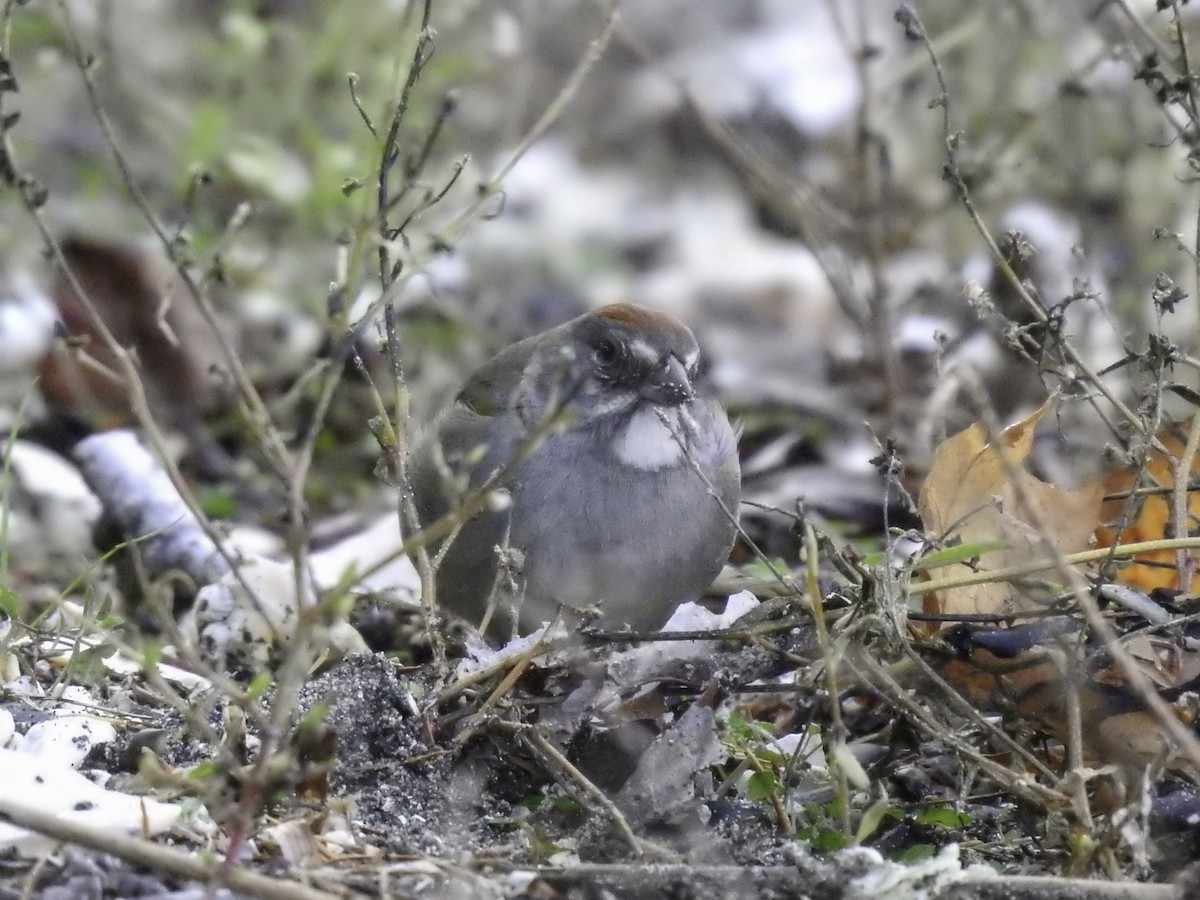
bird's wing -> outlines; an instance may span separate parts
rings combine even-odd
[[[528,339],[510,346],[475,371],[463,386],[456,398],[457,402],[478,416],[491,417],[497,415],[510,406],[511,402],[535,348],[533,341]]]

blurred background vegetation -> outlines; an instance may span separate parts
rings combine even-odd
[[[1074,373],[1029,346],[1014,356],[1010,332],[1031,325],[996,279],[995,262],[944,172],[948,135],[981,220],[1005,248],[1027,247],[1021,273],[1098,369],[1146,349],[1151,331],[1190,348],[1198,319],[1189,300],[1162,317],[1151,301],[1155,278],[1164,273],[1194,295],[1196,207],[1186,95],[1172,93],[1175,38],[1194,27],[1188,7],[1156,12],[1152,3],[1066,4],[925,2],[918,6],[945,77],[948,111],[924,45],[907,39],[887,3],[765,0],[627,3],[602,57],[555,122],[499,186],[489,179],[558,94],[604,25],[608,6],[583,0],[432,3],[433,54],[411,95],[398,145],[416,155],[448,106],[452,108],[408,199],[453,187],[408,226],[396,252],[415,263],[398,304],[417,420],[446,397],[462,374],[503,344],[604,301],[633,298],[688,318],[712,354],[714,384],[746,422],[751,495],[787,505],[800,494],[843,514],[880,501],[868,460],[879,450],[862,423],[895,440],[915,472],[922,470],[936,435],[974,417],[958,400],[930,399],[959,366],[978,373],[1002,417],[1033,407],[1051,390],[1071,392]],[[45,0],[10,7],[7,50],[20,89],[7,106],[23,114],[11,131],[20,166],[49,190],[45,213],[56,232],[152,248],[144,215],[130,199],[86,93],[64,24],[69,13],[116,141],[143,193],[228,316],[249,364],[273,390],[295,383],[306,357],[279,360],[284,309],[300,313],[330,341],[338,336],[326,313],[331,284],[345,279],[354,311],[379,294],[372,247],[380,138],[391,115],[413,59],[423,7],[402,1]],[[0,201],[0,249],[8,268],[47,277],[40,238],[11,190]],[[484,192],[497,191],[463,235],[446,230]],[[1126,365],[1117,389],[1138,394],[1137,367]],[[753,453],[783,435],[788,445],[764,460]],[[963,288],[972,282],[990,292],[968,303]]]

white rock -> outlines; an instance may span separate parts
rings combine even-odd
[[[473,673],[498,664],[505,660],[514,660],[524,655],[540,640],[547,644],[567,637],[568,633],[563,623],[560,621],[555,623],[552,630],[548,622],[530,634],[512,640],[499,649],[494,649],[484,641],[472,635],[467,636],[467,656],[458,665],[455,673],[457,678],[462,678]]]
[[[59,707],[55,712],[56,715],[69,716],[78,715],[80,708],[95,707],[99,705],[97,700],[87,689],[80,685],[64,685],[58,690],[51,693],[54,698],[64,704],[70,704]],[[98,639],[88,643],[99,643]]]
[[[730,627],[742,616],[759,605],[758,599],[749,591],[743,591],[728,597],[725,609],[722,613],[714,613],[696,603],[688,602],[679,606],[661,630],[668,632],[715,630]]]
[[[273,666],[285,653],[297,637],[302,614],[316,605],[317,597],[311,578],[301,578],[298,586],[293,563],[261,558],[245,560],[238,568],[200,590],[192,611],[184,624],[184,630],[202,654],[222,666],[238,671],[258,672]],[[347,622],[334,623],[332,641],[330,629],[317,621],[310,621],[309,647],[315,654],[332,647],[340,654],[367,652],[365,642]]]
[[[351,590],[385,595],[389,600],[411,606],[418,606],[420,599],[420,579],[411,561],[405,554],[395,555],[403,541],[397,514],[393,512],[383,515],[357,534],[310,555],[309,564],[316,586],[323,591],[343,584]],[[382,568],[369,572],[382,562]],[[356,573],[369,573],[363,577]]]
[[[39,683],[28,675],[22,675],[14,679],[10,680],[4,684],[5,691],[12,697],[40,698],[45,694]]]
[[[684,103],[677,84],[682,82],[710,113],[724,119],[747,118],[766,107],[804,133],[818,138],[848,125],[857,108],[862,90],[852,57],[834,22],[833,7],[816,3],[792,3],[772,14],[760,9],[758,26],[738,31],[722,25],[679,42],[679,50],[655,66],[644,69],[633,77],[624,108],[613,112],[625,128],[652,128]],[[878,28],[871,43],[886,50],[890,32]]]
[[[236,559],[242,559],[254,557],[281,557],[286,555],[286,543],[279,535],[259,526],[235,523],[221,541],[227,552]]]
[[[209,680],[186,670],[163,663],[158,663],[155,667],[155,672],[168,682],[183,688],[188,691],[209,689],[212,685]],[[103,663],[106,669],[118,675],[125,676],[139,675],[143,668],[141,663],[118,652],[104,658]]]
[[[15,373],[32,374],[53,343],[54,329],[57,313],[54,303],[37,285],[27,273],[18,273],[12,277],[9,289],[0,294],[0,378]]]
[[[294,568],[291,564],[262,558],[254,558],[198,592],[190,621],[200,651],[210,659],[253,671],[260,671],[277,658],[277,653],[294,639],[302,608],[314,606],[317,598],[309,585],[302,585],[298,596]]]
[[[129,834],[156,834],[171,827],[179,817],[181,811],[178,805],[107,790],[96,785],[62,761],[38,757],[28,753],[0,749],[0,799],[19,804],[100,830],[118,831]],[[0,821],[0,851],[14,850],[22,856],[31,857],[51,852],[59,842],[46,836]]]
[[[611,680],[618,684],[628,685],[646,682],[656,672],[661,672],[665,662],[677,659],[694,659],[708,656],[717,649],[717,642],[709,640],[670,640],[646,643],[609,656],[608,671]],[[743,591],[728,598],[724,612],[714,613],[697,604],[689,602],[679,606],[661,630],[670,632],[715,630],[731,626],[747,612],[759,605],[758,599],[750,591]]]
[[[78,768],[95,745],[113,742],[117,735],[114,727],[108,722],[92,716],[65,715],[35,723],[18,741],[15,749],[42,759]]]
[[[843,857],[859,857],[869,864],[870,869],[866,874],[852,880],[846,895],[863,900],[876,897],[880,900],[922,900],[939,896],[951,886],[965,882],[996,878],[997,873],[988,866],[977,864],[964,868],[959,858],[959,847],[955,842],[942,847],[934,857],[909,865],[888,862],[876,851],[870,848],[854,848],[843,852]]]
[[[69,580],[82,573],[95,556],[91,535],[93,525],[100,515],[101,505],[75,467],[49,450],[30,442],[18,439],[11,444],[9,459],[12,480],[9,486],[8,535],[10,560],[14,568],[41,578]]]

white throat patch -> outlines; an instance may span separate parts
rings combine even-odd
[[[676,464],[682,458],[683,450],[670,429],[659,417],[653,408],[643,408],[634,413],[617,437],[616,454],[620,461],[637,469],[652,471]],[[671,419],[681,437],[685,435],[678,414],[672,410],[665,413]]]

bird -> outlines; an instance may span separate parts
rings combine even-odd
[[[561,613],[571,628],[588,621],[602,628],[658,629],[681,602],[697,599],[719,572],[734,543],[740,480],[736,432],[720,403],[705,389],[700,348],[691,330],[670,315],[629,302],[602,306],[568,322],[510,345],[472,374],[452,402],[414,440],[407,468],[418,518],[426,527],[457,508],[470,490],[494,486],[491,501],[462,521],[435,574],[437,607],[482,626],[494,638],[528,633]]]

